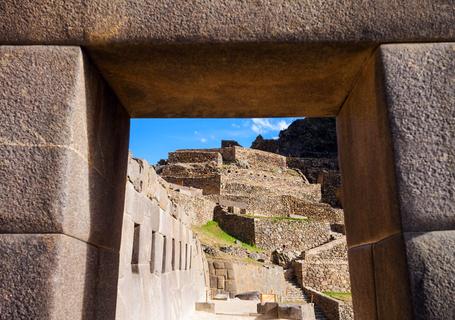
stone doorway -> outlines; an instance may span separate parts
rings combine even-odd
[[[454,244],[453,149],[454,122],[452,78],[454,68],[453,44],[449,43],[367,45],[229,44],[225,45],[89,46],[85,54],[80,47],[50,46],[0,46],[1,123],[1,176],[2,218],[1,267],[2,314],[5,318],[70,319],[114,319],[118,257],[124,194],[124,180],[126,166],[129,117],[224,116],[276,116],[280,115],[337,116],[347,234],[355,315],[359,319],[444,319],[453,317],[454,306],[448,303],[454,295],[453,252]]]

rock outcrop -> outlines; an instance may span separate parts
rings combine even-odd
[[[337,158],[337,152],[336,122],[334,118],[306,118],[296,120],[286,129],[281,131],[278,139],[264,139],[260,134],[253,142],[251,148],[280,154],[289,157],[312,158]]]

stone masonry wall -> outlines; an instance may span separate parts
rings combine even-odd
[[[311,299],[309,300],[313,302],[321,309],[328,320],[353,320],[354,318],[352,303],[340,301],[332,298],[312,288],[308,287],[304,287],[303,290],[307,295]]]
[[[321,201],[325,203],[329,204],[333,207],[342,208],[342,200],[341,177],[341,172],[332,170],[331,171],[323,170],[318,177],[318,183],[321,184]]]
[[[236,238],[246,243],[252,244],[256,244],[255,231],[255,220],[248,217],[235,214],[230,214],[221,207],[219,206],[215,208],[214,215],[214,219],[224,231]]]
[[[290,168],[299,169],[307,178],[310,183],[317,183],[318,177],[321,171],[326,170],[330,170],[339,171],[338,160],[337,158],[305,158],[287,157],[287,166]]]
[[[231,147],[226,147],[219,149],[222,155],[223,161],[227,163],[236,162],[240,164],[245,167],[252,168],[261,169],[272,166],[276,167],[285,168],[286,166],[286,158],[280,155],[276,154],[253,149],[245,148],[237,146],[233,146]]]
[[[170,152],[168,156],[168,162],[173,163],[201,163],[212,162],[217,165],[222,165],[222,157],[220,153],[215,151],[189,150],[178,150],[175,152]]]
[[[221,178],[219,174],[212,174],[202,177],[175,177],[169,176],[163,177],[167,181],[178,185],[197,188],[203,190],[204,195],[215,194],[220,194],[220,188]]]
[[[210,259],[207,261],[210,277],[210,286],[212,296],[219,292],[227,292],[232,298],[235,294],[250,291],[259,291],[260,293],[275,294],[279,296],[285,295],[286,285],[283,270],[281,267],[273,265],[266,265],[242,262],[238,261],[228,261],[220,259]]]
[[[215,201],[211,201],[208,197],[202,195],[202,190],[173,184],[169,183],[170,188],[169,195],[173,202],[177,203],[185,212],[193,212],[191,224],[196,225],[201,225],[205,224],[209,221],[213,220],[214,210],[216,203]]]
[[[194,309],[195,302],[205,300],[205,290],[204,259],[200,244],[194,236],[190,228],[193,212],[189,212],[172,202],[168,197],[169,185],[163,180],[157,176],[153,168],[144,161],[130,158],[128,168],[128,180],[126,188],[125,207],[122,232],[116,318],[117,320],[164,319],[186,319]]]
[[[316,247],[329,241],[330,237],[330,224],[326,222],[301,220],[287,219],[261,218],[254,218],[255,232],[255,244],[262,249],[273,250],[286,246],[287,249],[291,249],[295,251],[304,251]]]
[[[228,213],[220,207],[215,209],[214,220],[218,222],[221,228],[228,233],[244,242],[257,245],[259,248],[271,251],[285,246],[296,251],[304,251],[316,247],[329,241],[330,237],[330,224],[326,222],[301,220],[281,218],[244,216],[235,214]]]
[[[310,250],[305,251],[303,260],[298,260],[293,262],[293,268],[299,282],[302,286],[314,288],[319,291],[333,291],[350,292],[350,281],[347,256],[347,251],[346,236],[340,238]]]

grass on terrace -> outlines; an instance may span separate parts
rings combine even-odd
[[[343,301],[351,301],[352,299],[351,293],[349,292],[343,292],[329,291],[325,291],[324,294],[332,298]]]
[[[209,245],[224,246],[240,246],[244,248],[250,252],[261,252],[262,250],[256,246],[245,243],[233,237],[224,231],[220,228],[217,222],[213,221],[208,221],[205,225],[193,227],[194,231],[198,234],[200,238],[202,243]],[[237,241],[240,244],[236,244],[236,239]]]

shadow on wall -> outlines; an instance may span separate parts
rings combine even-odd
[[[87,126],[80,128],[81,132],[73,133],[80,136],[87,148],[88,157],[85,171],[88,183],[87,188],[88,192],[87,201],[89,207],[90,217],[89,225],[90,229],[89,243],[97,243],[101,242],[107,244],[98,246],[87,245],[85,289],[83,303],[84,319],[115,319],[120,244],[125,191],[125,181],[128,159],[129,127],[129,116],[99,73],[91,64],[89,59],[84,53],[83,58],[84,77],[79,89],[85,93],[79,97],[84,106],[85,119],[72,119],[76,122],[82,120]]]

